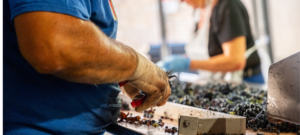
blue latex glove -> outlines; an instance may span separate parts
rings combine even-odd
[[[163,69],[163,70],[168,71],[178,72],[185,71],[189,71],[190,67],[190,59],[187,57],[180,55],[174,55],[167,57],[167,58],[156,63],[156,65]]]

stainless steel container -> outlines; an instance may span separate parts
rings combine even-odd
[[[297,53],[286,58],[278,62],[271,65],[269,69],[268,79],[268,103],[267,108],[268,116],[269,120],[274,119],[290,122],[297,124],[300,124],[300,52]]]

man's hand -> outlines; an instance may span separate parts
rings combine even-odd
[[[143,56],[138,53],[135,54],[137,54],[138,62],[137,67],[134,74],[128,79],[129,83],[124,86],[127,95],[132,99],[137,95],[139,94],[139,90],[140,90],[147,94],[147,98],[145,100],[140,106],[136,107],[136,111],[139,112],[151,107],[164,105],[167,101],[168,98],[171,94],[171,90],[169,85],[167,73],[150,61]]]
[[[136,95],[140,94],[139,90],[134,86],[132,84],[128,83],[126,83],[122,88],[121,86],[121,91],[132,100],[133,100]]]

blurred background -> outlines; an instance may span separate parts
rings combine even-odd
[[[194,9],[186,3],[179,0],[143,0],[139,1],[133,0],[113,0],[114,5],[118,18],[119,27],[118,28],[117,40],[121,41],[137,50],[139,52],[145,55],[154,62],[156,62],[166,55],[175,54],[185,54],[184,45],[193,38],[196,24],[194,16]],[[290,0],[286,1],[278,0],[241,0],[247,9],[250,19],[252,34],[256,42],[256,45],[259,45],[258,52],[261,58],[263,69],[267,72],[269,65],[300,51],[300,14],[300,0]]]

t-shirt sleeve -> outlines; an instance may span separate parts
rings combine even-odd
[[[228,4],[227,4],[222,13],[219,19],[218,24],[218,29],[217,36],[218,40],[222,43],[229,41],[239,36],[245,36],[247,35],[246,26],[246,22],[245,17],[240,9],[239,5],[235,3],[230,3]]]
[[[18,15],[27,12],[38,11],[55,12],[70,15],[84,20],[88,20],[90,16],[89,0],[9,0],[10,6],[11,16],[11,20],[12,20]]]

